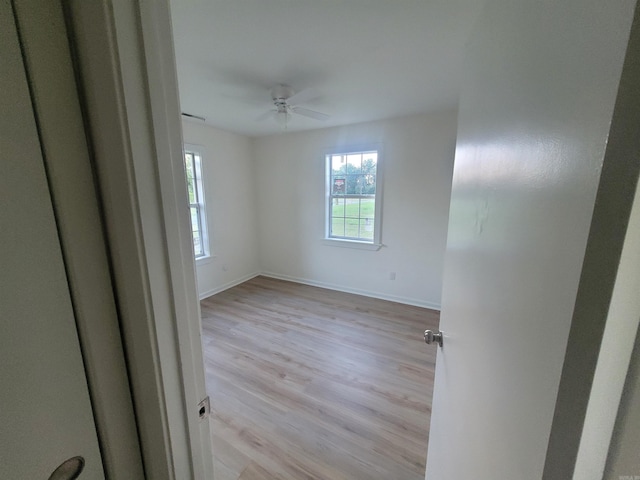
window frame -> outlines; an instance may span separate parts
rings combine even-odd
[[[378,251],[382,246],[382,206],[383,172],[384,153],[382,144],[364,144],[358,145],[325,149],[323,153],[323,159],[325,166],[324,176],[325,184],[325,201],[324,236],[323,243],[327,245]],[[347,155],[374,151],[377,152],[376,179],[376,192],[374,196],[374,229],[372,241],[331,235],[332,211],[332,203],[334,198],[370,198],[370,196],[333,196],[331,188],[331,155]]]
[[[193,225],[191,219],[191,209],[195,208],[197,213],[200,238],[202,249],[202,254],[196,256],[195,249],[195,245],[193,245],[194,258],[197,265],[211,258],[211,254],[209,246],[209,234],[205,192],[204,183],[205,169],[204,165],[205,147],[196,144],[184,143],[183,148],[183,165],[185,169],[185,182],[187,182],[187,202],[189,214],[189,223],[191,230],[192,245],[193,243]],[[190,203],[188,195],[188,182],[186,174],[186,157],[188,153],[193,155],[194,186],[196,199],[196,203]],[[199,156],[199,160],[195,159]]]

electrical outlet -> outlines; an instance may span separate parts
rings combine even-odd
[[[395,280],[396,278],[396,272],[390,272],[389,277],[390,280]]]

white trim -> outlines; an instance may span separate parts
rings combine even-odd
[[[133,164],[135,157],[132,149],[129,116],[136,112],[128,112],[134,107],[126,100],[124,72],[119,47],[130,45],[132,39],[120,39],[116,32],[116,19],[110,3],[75,1],[67,4],[81,85],[84,87],[84,107],[89,129],[102,202],[118,306],[137,423],[146,476],[160,479],[175,479],[167,403],[164,392],[165,382],[157,336],[157,320],[151,296],[152,286],[149,272],[136,177]],[[130,30],[130,26],[123,22],[118,25],[121,32]],[[131,53],[139,52],[140,48],[135,42]],[[171,353],[165,362],[172,360]]]
[[[383,246],[382,244],[378,244],[372,243],[353,240],[336,238],[323,238],[322,243],[327,246],[337,247],[350,248],[365,250],[376,251],[380,250]]]
[[[195,268],[186,199],[180,116],[168,0],[149,2],[83,1],[67,1],[67,14],[73,26],[74,42],[84,92],[86,113],[91,135],[110,248],[112,266],[140,437],[146,476],[155,480],[213,479],[213,464],[209,422],[200,422],[197,407],[205,392],[198,295],[195,283]]]
[[[28,67],[30,84],[34,94],[33,98],[51,191],[73,306],[105,471],[107,478],[143,478],[143,465],[118,316],[109,267],[108,254],[83,120],[61,2],[46,0],[15,1],[16,12]]]
[[[360,289],[356,289],[335,284],[281,274],[263,271],[260,275],[271,278],[293,282],[342,292],[355,294],[414,306],[440,311],[441,305],[412,298],[392,295]]]
[[[181,369],[183,412],[177,408],[172,412],[176,426],[187,429],[189,456],[183,459],[184,465],[177,465],[180,460],[174,455],[176,477],[186,478],[180,471],[190,471],[194,479],[213,479],[214,475],[210,422],[200,420],[198,404],[207,396],[205,381],[201,318],[197,289],[190,218],[185,214],[188,198],[185,179],[182,128],[169,0],[140,3],[139,11],[146,65],[148,91],[152,125],[155,133],[154,144],[156,153],[167,251],[173,303],[173,323],[177,332],[177,341],[174,345],[178,352]],[[205,204],[203,183],[204,171],[202,164],[204,150],[200,150],[201,176],[199,180],[202,191],[202,200]],[[207,227],[203,227],[205,252],[211,254]],[[186,425],[178,415],[186,413]],[[206,223],[206,204],[202,212]]]
[[[203,300],[209,297],[238,285],[254,278],[263,274],[259,272],[246,275],[240,278],[224,284],[213,289],[200,293],[199,296],[200,300]]]
[[[199,257],[195,259],[196,264],[197,266],[204,265],[211,263],[216,256],[217,255],[207,255],[205,256]]]
[[[350,293],[414,306],[440,311],[440,304],[419,300],[414,298],[391,295],[373,291],[351,288],[340,285],[329,283],[298,277],[275,273],[262,271],[245,275],[237,279],[199,294],[199,299],[203,300],[209,297],[239,285],[256,277],[261,276],[313,286],[346,293]]]

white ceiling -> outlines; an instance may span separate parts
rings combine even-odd
[[[453,108],[457,105],[464,46],[483,0],[171,0],[171,5],[182,111],[204,117],[209,125],[251,136],[279,133],[283,128],[272,119],[258,123],[257,116],[273,107],[269,92],[276,84],[288,84],[298,91],[313,87],[321,97],[300,106],[330,114],[331,118],[324,122],[295,115],[286,129],[293,131],[348,124]]]

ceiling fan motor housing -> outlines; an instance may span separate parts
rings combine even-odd
[[[274,87],[271,93],[273,99],[276,104],[280,103],[286,103],[286,100],[294,95],[294,91],[291,86],[281,84]]]
[[[290,114],[292,109],[291,108],[285,101],[282,101],[279,99],[275,101],[275,105],[278,113],[286,113]]]

